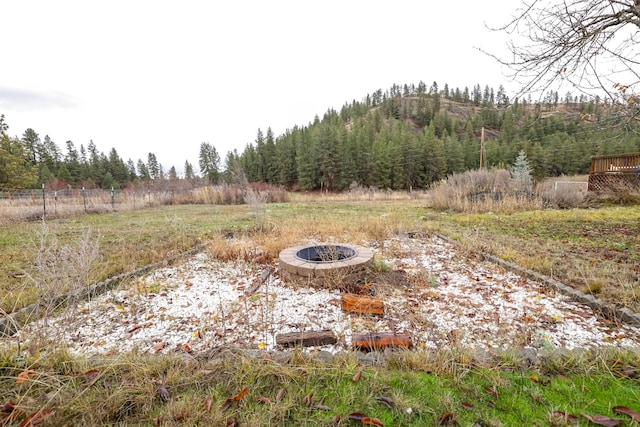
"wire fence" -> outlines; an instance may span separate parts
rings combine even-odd
[[[43,219],[81,213],[90,213],[138,209],[156,205],[173,203],[174,191],[130,190],[76,189],[51,190],[46,188],[38,189],[12,189],[0,188],[0,220],[8,221],[13,220],[28,220]]]

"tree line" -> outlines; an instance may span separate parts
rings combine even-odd
[[[173,165],[166,172],[154,153],[150,152],[145,160],[139,159],[135,162],[130,158],[125,163],[114,147],[106,154],[99,150],[93,141],[89,141],[86,147],[82,144],[78,147],[71,141],[66,141],[63,150],[46,134],[43,139],[33,128],[27,128],[21,137],[9,137],[8,132],[8,125],[5,121],[4,115],[0,115],[0,187],[21,189],[38,187],[43,184],[52,189],[75,188],[94,189],[92,188],[118,189],[142,183],[172,181],[180,179]],[[184,167],[184,175],[181,179],[192,180],[197,179],[193,165],[186,161]]]
[[[93,141],[78,147],[68,140],[62,150],[46,135],[43,139],[32,129],[27,129],[21,137],[9,137],[4,117],[0,115],[0,188],[33,188],[45,184],[50,187],[118,188],[181,181],[188,182],[193,186],[202,184],[262,182],[295,190],[316,190],[341,191],[354,185],[397,190],[421,189],[451,174],[479,168],[481,129],[486,138],[484,158],[486,167],[507,167],[513,164],[521,151],[525,152],[535,178],[588,173],[591,156],[640,151],[637,123],[624,120],[615,107],[594,97],[549,91],[540,99],[510,99],[501,85],[497,90],[477,84],[463,89],[421,82],[416,85],[394,85],[386,91],[379,89],[360,100],[345,103],[339,112],[332,108],[303,127],[297,125],[277,137],[270,128],[264,132],[258,129],[255,141],[247,144],[242,152],[235,150],[227,153],[222,166],[220,155],[213,144],[201,142],[199,154],[199,175],[187,160],[184,165],[184,175],[178,176],[173,165],[166,171],[151,151],[146,159],[124,161],[113,147],[107,154],[99,151]]]

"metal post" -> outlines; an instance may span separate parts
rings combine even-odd
[[[112,210],[115,210],[114,205],[114,189],[115,188],[111,187],[111,198]]]
[[[42,190],[43,208],[43,220],[47,219],[46,218],[46,202],[45,189],[45,185],[43,182],[42,186]]]
[[[86,195],[85,187],[82,187],[82,191],[84,207],[84,212],[87,213]]]

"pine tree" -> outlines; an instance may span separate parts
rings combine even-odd
[[[526,153],[523,149],[519,153],[511,170],[511,174],[512,178],[516,184],[517,189],[525,191],[530,192],[532,185],[532,179],[531,174],[532,170],[527,159]]]
[[[392,156],[391,147],[388,134],[386,130],[377,135],[374,141],[372,151],[372,177],[373,185],[379,188],[387,189],[391,187],[392,169]]]
[[[67,166],[67,163],[63,163],[60,167],[57,174],[57,179],[69,185],[71,185],[74,183],[73,178]]]
[[[138,177],[136,171],[136,169],[135,164],[131,158],[129,158],[126,165],[128,173],[129,178],[127,179],[131,182],[133,182],[137,181]]]
[[[31,128],[25,129],[25,131],[21,140],[24,145],[24,150],[25,154],[30,162],[34,165],[38,164],[39,159],[38,152],[39,154],[41,142],[39,135]]]
[[[81,178],[80,173],[80,166],[79,155],[72,141],[68,140],[66,143],[67,150],[67,154],[65,156],[65,164],[67,169],[66,173],[68,174],[64,179],[64,181],[73,186]],[[63,179],[61,178],[58,176],[59,179]]]
[[[219,180],[220,157],[214,146],[206,142],[202,142],[200,147],[199,164],[202,175],[212,184],[217,184]]]
[[[185,171],[185,179],[187,180],[191,180],[195,179],[195,176],[193,167],[191,163],[187,160],[186,162],[185,160],[185,167],[184,165]]]
[[[457,136],[455,135],[445,135],[443,138],[445,146],[445,154],[447,166],[446,171],[447,175],[463,172],[465,169],[463,148]]]
[[[147,163],[147,169],[149,174],[152,179],[159,179],[160,177],[160,166],[158,162],[157,158],[155,154],[150,152],[149,154],[148,152]]]
[[[177,172],[175,166],[171,166],[168,175],[169,180],[174,181],[178,179]]]
[[[146,164],[140,159],[138,159],[137,166],[137,173],[141,180],[145,181],[149,181],[151,178],[149,171]]]
[[[265,181],[274,185],[278,180],[280,172],[280,163],[277,159],[276,154],[276,149],[273,132],[270,126],[267,130],[265,142],[264,147],[265,177]]]
[[[278,184],[291,188],[297,180],[296,153],[296,141],[299,137],[300,132],[298,128],[294,127],[293,131],[289,131],[280,139],[276,145],[276,158],[280,166],[279,171]]]
[[[301,133],[301,138],[297,141],[298,145],[296,148],[296,162],[298,181],[299,186],[304,190],[312,190],[319,187],[319,177],[317,165],[317,155],[316,148],[313,142],[315,138],[310,135],[311,130],[307,129]]]

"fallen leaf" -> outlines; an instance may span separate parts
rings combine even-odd
[[[578,423],[579,419],[577,416],[560,411],[556,411],[552,412],[553,416],[561,419],[569,423]]]
[[[152,419],[152,424],[154,427],[158,427],[162,425],[162,421],[161,417],[156,417]]]
[[[608,427],[614,427],[623,423],[625,421],[621,419],[614,419],[607,416],[600,415],[596,415],[590,416],[586,414],[580,414],[592,423]]]
[[[55,414],[55,410],[51,408],[43,408],[31,414],[20,423],[18,427],[33,427],[39,425],[47,420]]]
[[[384,396],[377,396],[376,399],[377,400],[379,401],[389,409],[392,409],[395,402],[391,398]]]
[[[136,331],[144,326],[143,324],[136,324],[127,330],[127,333],[131,333]]]
[[[17,376],[16,383],[19,384],[24,383],[28,378],[37,372],[33,370],[27,370],[22,372]]]
[[[207,397],[205,400],[205,406],[206,412],[210,412],[213,400],[211,397]]]
[[[234,401],[238,401],[242,399],[248,392],[248,388],[246,386],[245,388],[235,395],[233,399]]]
[[[464,409],[470,411],[474,409],[474,405],[468,402],[462,402],[461,405]]]
[[[352,381],[356,382],[359,381],[362,375],[362,369],[361,369],[352,377]]]
[[[277,393],[276,398],[276,402],[280,402],[286,393],[286,390],[283,388],[281,388]]]
[[[498,392],[497,392],[490,387],[486,386],[485,389],[489,394],[496,398],[500,397],[499,396]]]
[[[454,415],[453,413],[446,413],[442,415],[438,421],[437,425],[446,425],[450,423],[453,419]]]
[[[371,418],[367,417],[362,420],[362,424],[365,425],[372,425],[380,427],[384,427],[383,423],[378,419],[376,418]]]
[[[161,341],[161,342],[156,343],[153,348],[156,353],[159,352],[165,348],[169,343],[165,341]]]
[[[263,404],[271,404],[272,402],[270,398],[264,396],[260,396],[258,399],[258,403]]]
[[[236,427],[238,425],[236,419],[232,417],[233,418],[228,419],[226,425],[228,427]]]
[[[229,409],[233,403],[234,402],[233,398],[227,398],[225,401],[225,402],[222,409],[225,411]]]
[[[312,403],[313,393],[312,391],[311,393],[307,394],[303,399],[307,407],[310,407]]]
[[[337,425],[340,424],[342,418],[342,414],[339,413],[334,416],[332,422],[333,420],[333,425]]]
[[[1,413],[10,413],[14,411],[15,409],[15,403],[11,401],[8,401],[8,402],[4,404],[0,410]]]
[[[640,422],[640,413],[637,412],[624,406],[617,406],[613,407],[613,412],[624,414],[630,416],[634,421],[639,422]]]
[[[637,373],[635,369],[632,367],[624,367],[617,371],[617,372],[620,376],[625,377],[632,377],[630,378],[636,377]]]
[[[90,387],[99,379],[101,372],[97,370],[93,369],[85,372],[81,375],[87,382],[87,387]]]
[[[365,418],[369,418],[364,414],[359,412],[354,412],[350,414],[349,413],[348,418],[349,420],[358,421],[362,422]]]
[[[313,409],[325,411],[330,411],[331,409],[330,407],[325,405],[320,404],[313,406]]]

